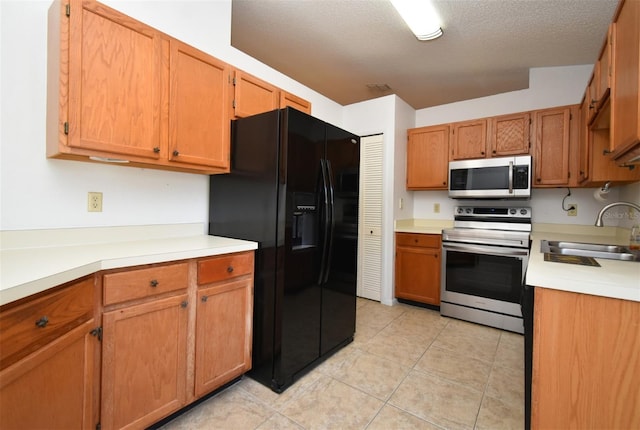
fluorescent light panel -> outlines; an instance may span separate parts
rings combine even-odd
[[[440,19],[435,9],[430,1],[426,0],[390,0],[392,4],[417,38],[420,40],[430,40],[438,38],[443,34],[441,27]]]

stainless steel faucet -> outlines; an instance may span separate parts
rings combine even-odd
[[[603,223],[602,218],[604,213],[609,209],[613,207],[620,206],[626,206],[631,207],[635,209],[639,212],[640,212],[640,206],[633,203],[621,201],[622,202],[617,202],[611,203],[602,208],[598,214],[597,217],[595,224],[596,227],[603,227]]]

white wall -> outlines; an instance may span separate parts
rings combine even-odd
[[[0,230],[186,223],[206,223],[208,219],[208,176],[108,165],[46,159],[45,138],[46,95],[47,17],[50,1],[0,0],[0,69],[1,73],[0,162]],[[129,1],[105,0],[109,5],[244,70],[311,101],[314,115],[339,126],[343,123],[341,106],[270,68],[230,46],[231,0],[205,1]],[[88,191],[104,192],[103,213],[89,213],[85,210]]]
[[[464,101],[418,110],[416,114],[416,127],[453,122],[546,108],[580,103],[594,65],[584,65],[580,66],[555,67],[547,68],[530,68],[529,88],[511,92]]]

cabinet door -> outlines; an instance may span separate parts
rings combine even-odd
[[[578,173],[579,177],[578,179],[581,183],[588,180],[590,175],[589,176],[590,165],[591,135],[589,127],[589,123],[591,110],[588,89],[580,106],[580,118],[579,133],[580,133],[578,150]]]
[[[192,47],[176,40],[170,40],[170,105],[169,128],[169,161],[218,168],[229,171],[230,126],[228,104],[229,90],[228,65]]]
[[[640,1],[627,0],[623,3],[618,16],[613,25],[613,77],[611,85],[611,149],[614,153],[614,157],[628,150],[640,142],[640,24]]]
[[[311,104],[310,102],[299,97],[282,90],[280,90],[280,97],[279,108],[284,108],[289,106],[306,113],[311,115]]]
[[[95,404],[97,397],[94,393],[94,389],[99,383],[98,375],[95,366],[99,358],[99,341],[89,333],[96,326],[93,318],[23,359],[0,372],[0,429],[84,429],[95,428],[98,421],[98,409]]]
[[[235,93],[233,103],[233,111],[236,118],[246,117],[256,114],[270,111],[278,108],[279,100],[279,93],[276,87],[249,74],[240,70],[236,70],[234,74],[234,89]]]
[[[598,78],[597,83],[597,91],[596,95],[600,106],[608,96],[610,91],[611,71],[611,44],[612,40],[611,35],[612,27],[611,25],[607,33],[607,37],[598,60],[595,66],[597,70],[597,74]]]
[[[440,291],[441,253],[440,248],[412,247],[400,245],[396,247],[395,284],[395,297],[440,306]]]
[[[448,179],[448,168],[449,126],[434,126],[414,129],[408,131],[407,157],[407,189],[447,189]]]
[[[491,148],[491,156],[525,155],[529,154],[530,136],[530,115],[528,112],[518,114],[493,117],[489,120],[489,140]]]
[[[535,135],[533,148],[535,177],[533,184],[537,186],[560,186],[569,184],[569,162],[570,130],[570,107],[556,109],[548,109],[534,112],[534,121]]]
[[[199,290],[197,296],[196,325],[195,386],[195,393],[196,397],[206,394],[246,372],[251,368],[252,318],[252,310],[253,296],[252,292],[253,280],[248,279],[227,282]]]
[[[184,406],[186,399],[186,376],[188,302],[186,294],[167,298],[104,313],[103,318],[102,405],[102,428],[107,429],[134,428],[144,428]]]
[[[485,158],[486,154],[487,124],[487,120],[478,120],[456,123],[451,125],[451,159],[456,160],[480,158]]]
[[[124,158],[128,155],[150,159],[159,159],[161,155],[161,105],[163,98],[161,76],[163,55],[161,33],[97,2],[72,0],[69,19],[68,70],[68,146],[97,151]],[[61,61],[65,61],[63,49]]]
[[[541,288],[536,288],[534,309],[532,410],[531,429],[640,429],[640,409],[638,405],[640,393],[640,337],[637,332],[640,325],[640,302]]]

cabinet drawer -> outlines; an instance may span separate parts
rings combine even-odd
[[[245,252],[234,254],[226,255],[200,260],[198,263],[198,285],[208,284],[209,283],[222,281],[243,275],[252,274],[254,267],[254,257],[253,252]]]
[[[0,370],[35,351],[93,317],[94,301],[94,278],[90,277],[53,292],[4,311],[0,312]]]
[[[148,297],[163,293],[187,288],[188,282],[188,263],[181,263],[163,266],[153,267],[108,274],[103,275],[104,306],[135,299]]]
[[[396,245],[401,246],[415,246],[419,247],[440,248],[441,244],[441,236],[434,234],[424,234],[402,233],[396,233]]]

